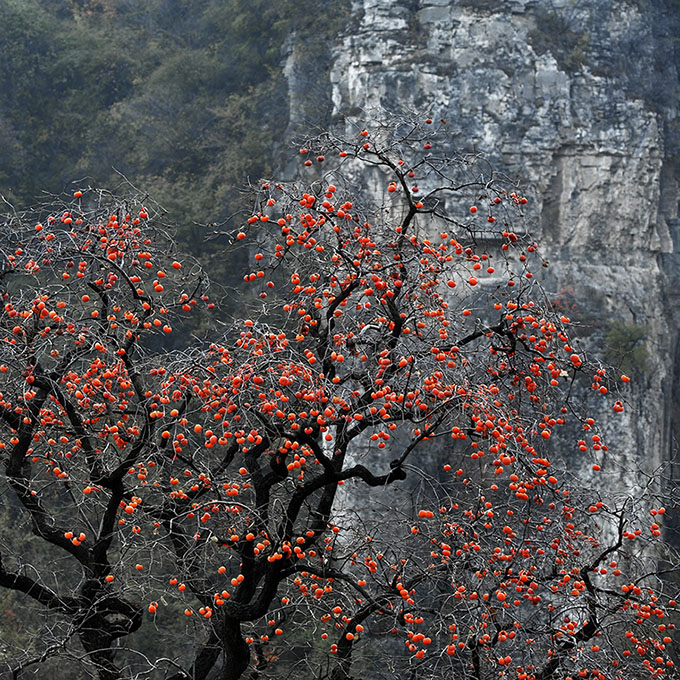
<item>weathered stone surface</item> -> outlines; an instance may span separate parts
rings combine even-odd
[[[528,220],[541,244],[541,254],[550,264],[544,271],[544,286],[562,297],[582,323],[582,342],[606,360],[612,355],[612,327],[616,320],[629,330],[644,329],[646,360],[632,366],[634,382],[625,391],[627,406],[622,418],[611,413],[611,401],[588,394],[589,406],[600,412],[615,455],[634,462],[651,476],[675,448],[672,417],[678,393],[678,250],[678,172],[675,161],[680,147],[678,115],[678,37],[680,33],[680,9],[674,0],[588,0],[354,0],[352,25],[335,49],[330,72],[334,122],[347,125],[409,111],[444,119],[459,131],[469,148],[483,149],[497,167],[510,175],[519,174],[531,198]],[[627,487],[642,479],[610,479]]]

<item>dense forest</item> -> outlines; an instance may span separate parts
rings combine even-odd
[[[328,45],[347,17],[347,3],[289,0],[273,3],[263,0],[151,0],[142,3],[131,0],[1,0],[0,13],[0,195],[17,210],[47,199],[46,194],[59,194],[89,185],[130,194],[132,184],[167,211],[166,219],[177,226],[179,240],[209,263],[215,279],[227,281],[220,242],[207,242],[205,224],[221,224],[250,205],[243,191],[248,182],[269,174],[276,159],[296,131],[288,127],[288,92],[282,69],[292,49],[318,71],[327,59]],[[329,114],[327,98],[318,96],[313,82],[309,81],[308,121],[322,124]]]

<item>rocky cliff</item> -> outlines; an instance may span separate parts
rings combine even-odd
[[[580,337],[592,352],[633,375],[623,419],[612,415],[610,402],[589,395],[590,408],[599,411],[617,454],[653,478],[677,450],[680,346],[678,342],[679,240],[678,201],[680,129],[678,118],[678,38],[680,34],[680,2],[666,0],[354,0],[348,25],[332,54],[325,82],[332,98],[334,125],[349,125],[406,111],[443,118],[460,132],[461,143],[486,152],[497,168],[520,179],[530,196],[529,222],[538,239],[546,265],[542,283],[581,324]],[[631,472],[626,479],[608,480],[630,487],[645,480]],[[573,466],[588,475],[585,458]]]

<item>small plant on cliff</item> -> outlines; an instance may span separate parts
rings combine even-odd
[[[623,372],[630,374],[642,374],[646,371],[649,354],[645,344],[647,337],[647,327],[635,324],[629,324],[619,321],[614,321],[608,331],[605,338],[605,358],[609,364],[615,366]]]
[[[536,27],[529,32],[529,38],[534,49],[538,54],[544,54],[550,52],[562,69],[568,72],[575,72],[588,64],[592,37],[582,28],[587,24],[577,13],[575,6],[567,10],[561,7],[552,9],[540,8],[536,10]]]
[[[575,423],[581,438],[572,445],[591,457],[594,476],[616,466],[594,419],[579,413],[576,383],[596,381],[616,412],[624,409],[602,368],[591,366],[569,341],[570,318],[553,310],[531,271],[537,247],[522,227],[523,196],[476,155],[451,152],[444,125],[427,119],[308,139],[299,150],[305,181],[289,184],[263,182],[254,212],[233,240],[250,248],[245,278],[262,302],[261,312],[210,343],[173,353],[151,354],[149,338],[169,335],[176,318],[207,302],[199,267],[172,254],[172,244],[145,207],[86,193],[40,219],[11,217],[3,226],[0,356],[2,494],[50,552],[22,557],[12,536],[2,533],[0,585],[47,613],[33,640],[2,652],[5,669],[16,678],[59,658],[60,666],[105,680],[142,677],[189,679],[259,677],[370,678],[644,678],[671,674],[669,613],[674,607],[649,557],[649,545],[659,541],[664,510],[657,502],[643,518],[644,503],[570,485],[568,472],[551,463],[550,438]],[[390,502],[390,491],[408,483],[414,491],[412,507]]]

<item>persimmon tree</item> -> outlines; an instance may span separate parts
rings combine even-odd
[[[262,184],[252,213],[232,240],[248,261],[243,280],[253,289],[248,317],[234,322],[227,335],[174,352],[157,351],[176,318],[206,300],[199,268],[173,255],[170,243],[141,205],[112,205],[91,191],[39,223],[15,216],[5,224],[1,328],[3,491],[17,518],[50,548],[23,560],[11,535],[3,536],[0,585],[47,611],[40,639],[25,653],[6,657],[15,678],[56,657],[101,678],[279,678],[291,675],[319,678],[630,678],[671,676],[672,597],[659,560],[677,566],[662,539],[660,487],[654,478],[634,501],[622,490],[576,484],[564,461],[571,450],[591,458],[592,474],[605,476],[619,465],[595,419],[581,410],[583,391],[592,389],[615,414],[624,410],[625,384],[575,349],[570,319],[557,312],[531,271],[539,248],[524,227],[524,195],[477,154],[453,153],[443,124],[427,119],[308,139],[300,149],[301,181]]]
[[[141,343],[171,332],[170,318],[192,311],[203,285],[199,269],[173,260],[168,237],[146,224],[149,214],[142,206],[129,207],[102,192],[76,192],[70,205],[54,205],[40,222],[27,215],[11,215],[2,226],[2,338],[0,350],[3,494],[10,507],[6,519],[17,525],[4,534],[0,559],[0,586],[25,595],[48,612],[44,644],[35,655],[7,662],[15,674],[61,650],[75,636],[88,662],[104,677],[118,677],[111,649],[118,639],[138,629],[142,621],[141,606],[113,585],[115,562],[126,548],[117,538],[127,528],[126,519],[141,501],[134,489],[144,484],[143,465],[156,466],[154,448],[168,449],[156,429],[159,414],[152,387],[163,369],[149,367]],[[12,538],[28,529],[46,544],[33,555],[17,553]],[[135,467],[135,485],[127,481]]]

